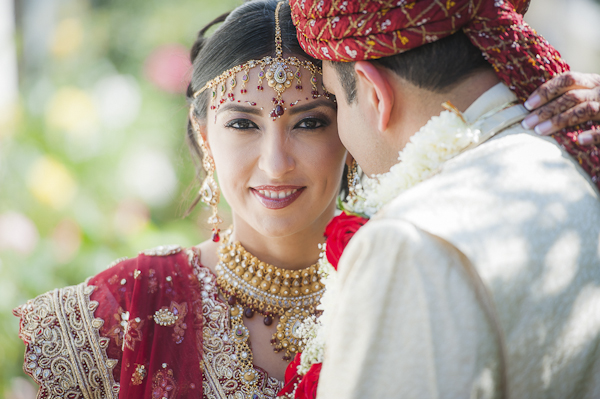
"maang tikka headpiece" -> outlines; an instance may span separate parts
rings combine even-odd
[[[317,98],[321,96],[317,88],[317,74],[322,75],[322,70],[310,61],[306,60],[302,61],[294,57],[283,58],[282,39],[279,17],[280,8],[284,2],[280,1],[277,5],[275,12],[275,39],[276,51],[275,58],[268,56],[258,60],[251,60],[227,70],[217,77],[208,82],[200,89],[193,94],[194,99],[208,89],[211,89],[211,102],[210,109],[215,111],[228,100],[232,102],[236,101],[233,90],[237,86],[236,73],[243,71],[240,93],[247,94],[246,86],[250,79],[249,71],[259,66],[257,90],[263,91],[263,79],[266,79],[268,85],[277,93],[273,100],[274,108],[269,115],[274,119],[282,116],[286,109],[282,94],[292,85],[295,79],[296,84],[295,88],[299,91],[303,90],[301,78],[301,69],[303,68],[311,74],[311,98]],[[256,106],[256,102],[244,101],[252,106]],[[300,99],[289,104],[293,106],[298,103]],[[221,98],[216,100],[220,92]],[[324,92],[325,96],[329,97],[328,93]]]

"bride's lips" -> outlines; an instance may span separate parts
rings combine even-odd
[[[293,203],[303,192],[306,187],[300,186],[276,186],[265,185],[259,186],[251,187],[251,191],[263,206],[269,209],[281,209],[286,207]]]

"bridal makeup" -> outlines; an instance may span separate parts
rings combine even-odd
[[[241,222],[268,236],[289,235],[318,225],[324,227],[334,210],[342,176],[346,152],[337,134],[336,103],[322,95],[312,95],[311,74],[302,74],[298,86],[309,87],[306,91],[293,88],[284,92],[278,101],[286,105],[280,116],[273,117],[273,93],[266,90],[252,90],[252,101],[237,101],[244,96],[240,85],[232,91],[234,101],[225,100],[215,111],[214,121],[205,124],[205,139],[215,162],[219,184],[226,201],[230,204],[237,230]],[[246,72],[242,70],[233,79],[241,81]],[[251,78],[246,87],[256,83]],[[225,98],[231,98],[225,90]],[[317,82],[321,84],[319,75]]]
[[[297,186],[258,186],[252,188],[252,192],[257,198],[262,205],[269,209],[282,209],[292,204],[304,191],[305,187]]]

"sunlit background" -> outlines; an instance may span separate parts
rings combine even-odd
[[[37,295],[53,288],[77,283],[102,270],[113,260],[125,256],[134,256],[141,250],[163,244],[193,245],[209,237],[209,228],[203,223],[208,214],[200,208],[187,218],[181,217],[199,187],[194,181],[195,172],[184,140],[186,113],[183,91],[190,72],[188,51],[199,29],[212,19],[240,4],[242,0],[186,0],[170,1],[148,0],[0,0],[0,397],[15,399],[35,398],[36,390],[22,371],[24,348],[17,336],[17,319],[10,314],[12,308]],[[575,70],[600,73],[600,3],[589,0],[534,0],[526,19],[558,49]],[[227,209],[224,204],[221,213],[226,217]]]

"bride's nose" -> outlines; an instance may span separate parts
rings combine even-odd
[[[280,132],[274,131],[265,134],[262,141],[260,158],[259,160],[258,167],[270,177],[274,179],[280,178],[295,168],[294,154],[292,152],[291,144],[288,137]]]

